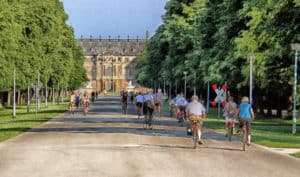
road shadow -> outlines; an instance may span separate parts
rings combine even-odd
[[[168,145],[154,144],[141,144],[142,146],[153,147],[163,148],[178,149],[195,149],[191,146],[186,146],[172,145]]]
[[[178,137],[187,137],[185,133],[182,131],[175,130],[159,129],[154,129],[156,128],[150,129],[145,129],[141,127],[132,128],[130,127],[67,127],[69,128],[61,127],[41,127],[39,128],[34,128],[28,131],[29,132],[36,132],[40,133],[55,132],[80,133],[101,133],[120,134],[120,133],[125,134],[146,135],[153,136],[159,136]]]
[[[207,149],[220,150],[225,151],[223,150],[228,151],[243,151],[242,148],[242,146],[240,149],[234,148],[229,148],[221,147],[207,146],[199,146],[199,147]]]

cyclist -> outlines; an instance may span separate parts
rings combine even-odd
[[[175,114],[176,116],[176,109],[177,111],[176,106],[176,99],[175,101],[176,97],[172,98],[169,98],[169,107],[170,115],[172,118]]]
[[[234,101],[234,99],[231,95],[228,99],[228,103],[226,105],[223,110],[223,115],[225,118],[225,128],[226,132],[227,132],[228,125],[229,120],[230,121],[234,121],[236,110],[237,112],[237,105]],[[227,133],[226,133],[225,135],[227,138]]]
[[[140,91],[136,97],[136,106],[137,114],[140,115],[141,115],[142,111],[143,101],[143,96]]]
[[[157,93],[154,95],[155,105],[157,111],[159,115],[160,118],[161,116],[161,109],[163,102],[163,98],[164,96],[161,89],[158,89]]]
[[[145,123],[148,123],[149,120],[148,119],[150,119],[150,121],[152,121],[153,112],[154,110],[154,105],[155,107],[153,96],[152,96],[150,91],[149,91],[144,95],[143,100],[143,113],[145,117]],[[151,125],[151,122],[150,123],[149,125]],[[149,117],[148,116],[149,113]]]
[[[204,119],[206,115],[206,111],[204,107],[198,100],[198,96],[194,95],[193,97],[192,95],[191,102],[187,105],[186,110],[186,112],[188,120],[192,121],[191,122],[195,120],[197,121],[198,133],[198,144],[203,144],[203,141],[201,139],[201,127],[203,123],[203,119]]]
[[[88,111],[90,104],[89,98],[87,93],[85,93],[82,101],[83,103],[83,111],[84,115],[86,115]]]
[[[247,97],[243,97],[235,115],[237,117],[238,114],[239,118],[239,128],[240,129],[242,128],[244,123],[246,124],[246,128],[248,133],[247,136],[247,145],[249,146],[251,143],[251,121],[254,120],[255,117],[254,114],[251,104],[249,104],[249,98]],[[240,131],[240,130],[238,132],[239,135]]]
[[[72,114],[74,114],[74,104],[75,96],[73,90],[70,95],[69,109],[69,112]]]
[[[78,92],[75,97],[75,103],[77,110],[79,108],[80,98],[80,93]]]
[[[123,92],[121,97],[121,101],[120,99],[122,106],[122,114],[125,114],[126,116],[127,112],[128,99],[128,97],[129,99],[128,94],[127,92]]]
[[[185,118],[186,116],[186,111],[185,109],[187,104],[188,104],[187,100],[183,97],[183,93],[181,92],[175,99],[175,103],[177,106],[177,113],[179,112],[183,112],[184,116]],[[180,121],[182,120],[177,120]]]

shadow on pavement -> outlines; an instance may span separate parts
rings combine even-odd
[[[153,147],[166,148],[170,148],[179,149],[177,148],[182,149],[193,149],[193,147],[191,146],[185,146],[171,145],[167,145],[153,144],[140,144],[143,146]]]
[[[234,151],[243,151],[241,146],[241,149],[231,148],[217,147],[203,146],[202,148],[210,149],[219,150]]]
[[[59,132],[78,133],[112,133],[110,134],[119,133],[124,133],[140,135],[160,136],[179,137],[187,137],[185,133],[186,132],[176,130],[156,129],[143,129],[142,127],[138,128],[120,127],[76,127],[65,128],[59,127],[56,127],[52,128],[35,128],[28,131],[29,132],[38,132],[42,133],[51,132]]]

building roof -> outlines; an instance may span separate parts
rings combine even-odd
[[[89,38],[91,39],[78,39],[76,40],[77,44],[83,48],[84,56],[103,55],[107,55],[128,56],[136,56],[142,53],[145,47],[147,39],[95,39]]]

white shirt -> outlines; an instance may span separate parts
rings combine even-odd
[[[192,115],[196,115],[199,116],[204,115],[202,114],[206,111],[203,105],[199,102],[192,102],[188,104],[186,108],[186,112],[187,112]]]

